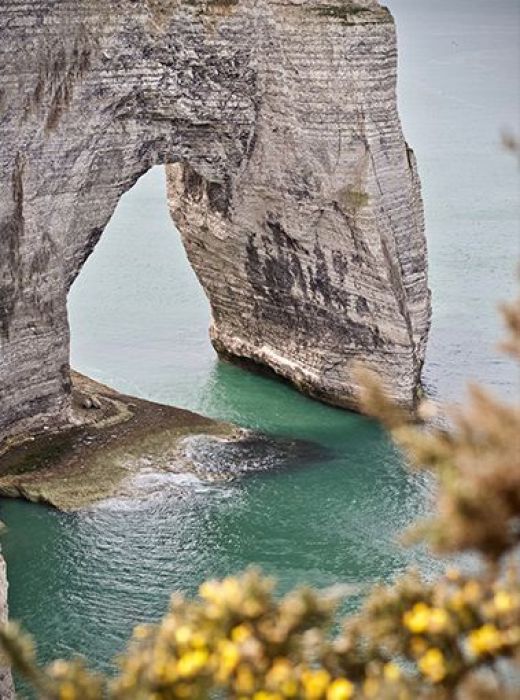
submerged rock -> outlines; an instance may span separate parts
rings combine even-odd
[[[331,455],[325,448],[309,442],[279,438],[245,431],[232,439],[208,435],[193,435],[180,440],[175,458],[166,460],[148,455],[139,459],[139,468],[120,483],[113,496],[96,502],[93,506],[95,510],[111,510],[126,511],[159,506],[164,508],[175,507],[175,500],[191,499],[202,494],[206,498],[208,491],[218,488],[221,495],[226,492],[219,488],[228,483],[254,474],[292,468],[303,468],[307,461],[313,463],[317,458],[328,459]]]
[[[66,293],[100,237],[121,196],[150,166],[169,164],[169,202],[191,262],[210,299],[213,315],[212,340],[220,354],[266,365],[312,396],[343,406],[356,407],[352,366],[355,361],[369,362],[387,382],[395,400],[412,404],[423,361],[430,314],[421,196],[414,156],[403,138],[396,105],[396,38],[392,15],[374,0],[333,3],[317,0],[207,2],[203,0],[92,0],[79,3],[42,0],[26,3],[3,0],[0,31],[0,440],[69,424],[71,401]]]
[[[192,436],[184,439],[182,444],[193,471],[199,477],[206,480],[230,480],[247,474],[304,466],[306,462],[313,463],[319,458],[326,459],[330,457],[329,451],[323,447],[307,441],[282,438],[275,438],[254,432],[245,432],[237,441],[200,436]]]

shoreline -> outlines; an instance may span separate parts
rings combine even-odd
[[[73,390],[73,408],[68,425],[54,431],[51,426],[39,434],[23,436],[15,442],[7,443],[0,451],[0,496],[23,499],[47,504],[61,511],[72,512],[119,495],[135,476],[152,463],[156,470],[174,474],[195,473],[197,469],[182,444],[187,437],[200,436],[219,441],[240,441],[247,432],[229,423],[211,419],[187,410],[152,402],[126,395],[76,372],[72,372]]]

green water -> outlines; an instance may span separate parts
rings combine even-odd
[[[204,577],[225,575],[255,562],[280,579],[282,590],[300,582],[323,586],[338,582],[360,583],[391,579],[412,562],[430,574],[438,566],[424,550],[403,550],[397,534],[429,507],[433,487],[425,477],[407,474],[397,453],[376,425],[363,418],[312,402],[283,384],[217,361],[206,336],[210,313],[165,210],[163,171],[153,169],[123,198],[103,238],[72,289],[69,308],[72,332],[72,365],[124,391],[188,408],[277,435],[306,439],[323,448],[322,456],[287,469],[246,478],[231,485],[212,487],[194,481],[180,500],[173,491],[139,506],[123,502],[80,515],[67,515],[22,502],[2,501],[0,516],[10,528],[1,539],[9,570],[11,614],[36,636],[43,659],[79,651],[103,666],[121,648],[133,624],[161,616],[172,589],[192,592]],[[519,390],[511,365],[493,351],[499,336],[495,303],[512,295],[515,264],[519,257],[518,176],[514,162],[498,148],[499,129],[517,123],[519,110],[517,26],[520,11],[515,1],[391,0],[400,35],[400,103],[406,134],[417,153],[424,187],[430,249],[434,320],[425,377],[429,391],[441,398],[454,399],[469,376],[475,376],[507,395]]]

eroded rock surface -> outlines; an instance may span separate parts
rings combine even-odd
[[[210,419],[186,410],[151,402],[125,395],[74,372],[73,377],[73,406],[71,423],[58,429],[49,426],[42,432],[19,440],[0,451],[0,496],[18,498],[47,504],[63,511],[76,511],[105,500],[122,496],[130,498],[146,497],[146,489],[135,480],[150,477],[192,474],[210,480],[224,480],[234,477],[230,470],[221,469],[219,473],[212,474],[210,465],[194,456],[187,441],[197,439],[204,445],[237,445],[248,437],[244,431],[231,424]]]
[[[8,618],[8,608],[7,597],[8,585],[6,571],[5,560],[0,552],[0,623],[6,622]],[[0,665],[0,700],[14,700],[15,696],[11,669],[7,666]]]
[[[227,482],[255,473],[302,466],[317,459],[325,460],[332,456],[327,450],[311,442],[272,437],[239,428],[232,424],[207,418],[187,410],[155,403],[122,394],[89,378],[73,372],[73,422],[65,428],[46,430],[0,449],[0,496],[25,499],[50,505],[60,510],[72,512],[95,507],[139,507],[166,496],[185,498],[200,485]],[[0,569],[0,617],[2,609]]]
[[[216,0],[3,0],[0,24],[0,438],[68,422],[71,404],[66,294],[100,236],[120,197],[152,164],[170,163],[170,203],[191,261],[210,298],[214,319],[212,337],[219,352],[264,363],[309,393],[340,405],[353,405],[352,361],[368,360],[392,386],[395,398],[411,404],[419,378],[430,315],[421,199],[413,155],[403,138],[396,108],[396,41],[392,17],[373,0],[324,2],[320,0]]]

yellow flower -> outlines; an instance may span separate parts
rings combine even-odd
[[[176,629],[174,635],[175,633],[175,639],[178,644],[183,645],[187,644],[190,640],[191,636],[191,629],[186,625],[182,625]]]
[[[222,582],[221,586],[221,590],[222,596],[226,603],[234,605],[242,599],[242,589],[240,584],[236,578],[227,578]]]
[[[399,668],[395,663],[390,662],[384,665],[384,673],[385,679],[391,682],[394,682],[400,679],[401,672]]]
[[[518,602],[517,598],[508,592],[503,590],[498,590],[494,597],[494,604],[495,608],[498,613],[507,613],[517,608],[518,606]]]
[[[438,633],[444,631],[448,626],[450,619],[448,613],[442,608],[437,607],[431,608],[423,602],[419,602],[410,610],[403,615],[403,620],[404,624],[409,630],[415,634],[419,634],[428,631],[432,633]]]
[[[199,595],[206,600],[213,602],[217,601],[219,598],[219,584],[214,581],[205,581],[199,588]]]
[[[223,640],[219,642],[218,648],[220,656],[219,658],[222,670],[229,673],[234,670],[240,659],[240,654],[238,648],[234,643],[227,640]]]
[[[76,700],[77,696],[76,691],[72,683],[67,682],[62,684],[60,688],[60,692],[59,696],[60,700]]]
[[[279,693],[262,690],[257,692],[253,695],[254,700],[283,700],[282,696]]]
[[[449,606],[458,613],[466,606],[466,601],[462,590],[458,590],[449,598]]]
[[[404,625],[413,633],[421,633],[427,631],[430,618],[430,609],[424,602],[419,602],[414,605],[412,609],[406,612],[403,616]]]
[[[182,656],[177,663],[177,673],[182,677],[192,676],[202,669],[207,662],[209,658],[207,651],[201,650],[195,650],[187,653]]]
[[[428,631],[434,633],[438,633],[444,631],[448,627],[450,619],[448,613],[442,608],[431,608],[430,615],[428,625]]]
[[[236,691],[240,692],[238,693],[250,694],[254,691],[255,685],[255,678],[249,666],[245,665],[240,665],[236,671],[236,678],[234,686]]]
[[[207,636],[201,632],[197,632],[192,635],[191,642],[191,646],[196,649],[206,649],[206,645],[208,641]]]
[[[348,680],[344,678],[338,678],[329,685],[326,696],[327,700],[348,700],[354,695],[354,685]]]
[[[485,625],[474,631],[469,634],[468,641],[469,648],[475,656],[484,655],[488,653],[492,653],[500,649],[503,643],[502,636],[498,629],[493,624],[485,624]]]
[[[272,666],[266,675],[266,681],[267,685],[276,687],[291,677],[292,673],[292,668],[290,663],[287,659],[279,658],[274,661]]]
[[[238,644],[242,643],[246,640],[251,636],[251,632],[248,626],[244,624],[240,624],[232,629],[231,633],[231,637],[232,641]]]
[[[421,672],[430,680],[435,683],[442,681],[446,675],[446,667],[444,657],[441,651],[437,648],[431,648],[419,660],[418,665]]]
[[[330,677],[329,673],[323,669],[317,670],[307,670],[302,673],[302,684],[304,688],[306,700],[319,700],[324,694],[329,683]]]
[[[298,692],[298,685],[295,679],[291,678],[281,683],[280,689],[283,694],[285,698],[292,698],[297,696]]]

